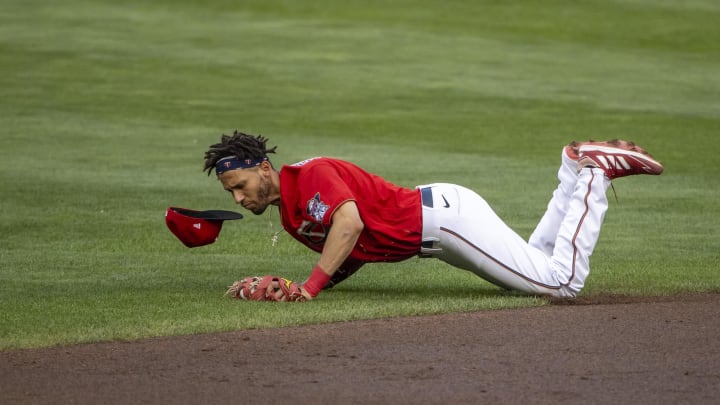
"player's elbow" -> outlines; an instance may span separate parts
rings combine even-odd
[[[363,231],[365,226],[362,220],[358,217],[354,217],[350,216],[343,219],[340,224],[334,224],[333,227],[338,226],[341,233],[344,238],[355,238],[359,236]]]
[[[363,230],[365,226],[359,213],[356,204],[353,202],[347,202],[341,206],[333,216],[333,228],[338,230],[344,237],[358,237]]]
[[[348,232],[352,234],[353,235],[358,235],[363,231],[365,226],[361,219],[359,218],[352,218],[347,225]]]

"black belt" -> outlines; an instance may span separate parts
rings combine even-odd
[[[433,195],[431,187],[425,187],[420,189],[422,205],[426,207],[433,208]],[[421,243],[421,247],[424,249],[433,249],[436,239],[432,238],[431,239],[423,240]],[[419,257],[431,257],[431,253],[421,253]]]
[[[422,205],[431,208],[433,208],[433,199],[432,188],[430,187],[420,188],[421,193],[421,197]]]
[[[422,205],[433,209],[433,195],[431,187],[420,188]],[[422,248],[433,248],[433,240],[428,240],[426,241],[422,241]]]

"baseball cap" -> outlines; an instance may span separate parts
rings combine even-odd
[[[189,248],[207,245],[215,242],[222,228],[223,221],[228,220],[234,220],[243,218],[242,214],[232,211],[216,210],[198,211],[184,208],[174,207],[170,207],[166,210],[165,217],[166,225],[173,234],[184,244]]]

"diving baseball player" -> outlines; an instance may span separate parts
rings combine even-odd
[[[276,150],[266,148],[267,139],[235,131],[231,136],[225,135],[206,152],[204,168],[210,174],[214,170],[223,187],[238,204],[258,215],[271,206],[278,206],[283,227],[293,238],[321,255],[307,280],[302,284],[271,276],[249,278],[236,282],[229,291],[236,298],[263,300],[303,301],[315,298],[323,288],[329,288],[353,274],[365,263],[401,261],[416,256],[439,259],[453,266],[469,271],[498,286],[531,294],[558,297],[575,297],[583,287],[590,270],[589,260],[598,239],[605,212],[608,208],[606,191],[612,180],[624,176],[644,174],[659,175],[664,168],[644,150],[630,142],[616,140],[605,142],[574,142],[563,148],[558,176],[559,184],[554,192],[544,215],[527,242],[501,220],[483,198],[473,191],[458,185],[441,183],[421,185],[414,189],[399,187],[346,161],[324,157],[316,157],[275,170],[267,156]]]

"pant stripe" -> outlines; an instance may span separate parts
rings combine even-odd
[[[471,242],[454,231],[447,228],[441,226],[440,230],[454,236],[462,241],[476,251],[492,261],[497,264],[497,265],[532,284],[545,288],[553,290],[559,290],[562,286],[553,285],[549,285],[539,282],[528,277],[524,275],[520,272],[501,262],[497,259],[486,252]]]
[[[588,187],[584,199],[585,209],[580,219],[575,232],[572,240],[573,252],[572,261],[571,274],[566,285],[570,285],[574,278],[576,273],[576,262],[578,254],[577,239],[586,218],[590,209],[588,201],[590,197],[593,183],[595,179],[595,174],[591,170],[592,176],[588,183]]]

